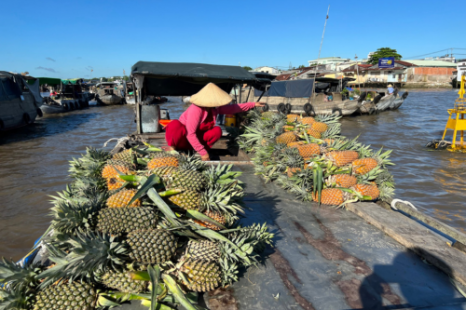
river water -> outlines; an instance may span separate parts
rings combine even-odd
[[[0,135],[0,224],[2,230],[0,234],[0,255],[8,258],[19,259],[30,249],[33,243],[47,228],[50,220],[47,215],[50,205],[50,196],[63,189],[70,180],[68,176],[68,161],[79,156],[85,151],[86,146],[100,148],[108,139],[121,137],[135,130],[133,106],[111,106],[109,107],[93,107],[60,115],[47,116],[37,119],[32,126]],[[446,110],[453,105],[453,101],[457,96],[455,91],[442,91],[412,91],[400,110],[386,112],[376,115],[344,118],[342,122],[343,134],[352,138],[360,133],[360,141],[376,148],[382,147],[394,150],[391,157],[396,166],[391,167],[391,171],[395,176],[397,185],[396,196],[401,199],[408,200],[427,213],[465,232],[466,207],[466,155],[447,152],[430,152],[423,147],[429,140],[440,137],[448,116]],[[180,101],[173,98],[163,106],[169,109],[172,118],[176,118],[183,112],[183,106]],[[115,143],[110,143],[108,149],[112,148]]]

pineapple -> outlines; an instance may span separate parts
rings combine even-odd
[[[293,132],[295,128],[295,127],[290,125],[286,125],[282,127],[285,133],[286,132]]]
[[[364,196],[367,196],[371,197],[371,200],[374,200],[378,198],[380,194],[380,192],[376,184],[374,183],[370,183],[372,184],[356,184],[352,189],[357,192]]]
[[[183,209],[188,210],[194,210],[199,211],[201,207],[201,196],[202,195],[197,192],[189,190],[187,190],[183,192],[169,197],[168,200],[175,205]]]
[[[346,174],[336,174],[338,175],[333,175],[328,178],[327,182],[328,186],[334,185],[338,187],[349,188],[356,185],[357,184],[357,180],[355,176],[353,176]]]
[[[345,196],[343,191],[339,189],[333,188],[326,188],[328,189],[323,189],[321,193],[321,203],[327,205],[341,205],[345,200]],[[318,193],[314,192],[312,196],[313,200],[318,203]]]
[[[107,203],[106,203],[109,208],[117,208],[126,207],[129,205],[128,204],[137,192],[135,189],[124,189],[115,194],[114,194],[108,198]],[[140,199],[136,199],[129,207],[138,207],[142,204],[141,203]]]
[[[301,123],[305,125],[310,125],[315,122],[315,119],[312,117],[304,117],[301,119]]]
[[[275,112],[271,111],[266,111],[268,112],[263,112],[261,115],[262,118],[264,119],[268,119],[272,118],[274,114],[276,114]]]
[[[180,189],[196,191],[200,191],[204,189],[206,185],[207,181],[204,175],[196,171],[190,170],[186,170],[174,167],[163,167],[159,168],[152,169],[152,173],[162,178],[165,184],[167,189]]]
[[[140,229],[146,229],[153,228],[157,222],[157,217],[155,211],[149,207],[139,207],[137,208],[105,208],[99,211],[97,215],[97,222],[96,229],[101,232],[116,235],[121,233],[125,233]]]
[[[193,291],[198,292],[205,292],[213,290],[218,287],[221,283],[221,272],[219,266],[214,262],[208,262],[200,260],[187,259],[181,267],[181,271],[185,274],[188,281],[188,283],[185,283],[188,288]]]
[[[287,144],[291,142],[294,142],[298,140],[298,137],[292,132],[286,132],[276,137],[276,142],[280,144]]]
[[[132,293],[136,294],[147,290],[148,282],[141,281],[137,280],[133,280],[129,272],[120,272],[111,271],[104,273],[101,277],[99,281],[109,288],[120,292],[127,293]]]
[[[125,181],[120,178],[118,176],[116,177],[108,178],[107,181],[107,187],[109,191],[117,190],[118,189],[122,187],[125,183]]]
[[[224,225],[226,224],[226,219],[224,215],[223,216],[221,212],[210,211],[206,210],[203,214],[211,218],[221,224]],[[213,230],[218,231],[220,230],[220,227],[217,226],[208,222],[206,222],[198,220],[195,220],[193,221],[202,226]]]
[[[320,149],[319,145],[314,143],[310,143],[310,144],[299,145],[296,147],[298,150],[300,155],[304,158],[310,158],[316,155],[320,155]]]
[[[112,158],[113,160],[118,161],[129,162],[127,163],[133,164],[134,162],[133,151],[130,149],[128,149],[121,152],[114,154]]]
[[[328,130],[328,125],[324,123],[320,122],[313,122],[311,126],[312,126],[311,128],[319,132],[319,133],[323,133]]]
[[[333,151],[326,154],[327,157],[332,163],[338,167],[343,167],[353,162],[357,159],[359,155],[356,151]]]
[[[200,241],[190,240],[187,247],[186,252],[193,260],[213,261],[217,261],[220,257],[220,248],[219,244],[211,241],[205,240]]]
[[[69,282],[71,283],[63,284],[65,283],[50,286],[40,291],[36,296],[33,308],[33,310],[65,309],[96,309],[98,296],[94,287],[87,283],[75,282]]]
[[[179,166],[179,161],[177,157],[172,155],[166,154],[165,152],[161,152],[160,154],[156,153],[148,163],[147,168],[151,170],[155,168],[166,167],[166,166],[177,167]]]
[[[307,130],[306,128],[306,132],[308,135],[317,139],[321,139],[321,133],[312,128],[308,128]]]
[[[297,141],[295,142],[291,142],[287,144],[287,147],[296,147],[296,146],[305,144],[305,142],[303,141]]]
[[[128,234],[127,242],[130,248],[130,252],[129,255],[131,259],[139,263],[146,264],[160,264],[166,262],[174,255],[177,247],[177,242],[175,237],[171,232],[161,229],[151,229],[147,230],[135,230]]]
[[[324,142],[328,144],[326,145],[333,145],[335,143],[335,139],[331,139],[327,138],[323,140],[325,141]]]
[[[363,175],[368,173],[379,165],[376,159],[372,158],[364,158],[362,159],[358,159],[353,161],[352,163],[352,167],[353,173],[360,175]]]
[[[295,122],[302,117],[299,116],[301,115],[295,114],[288,114],[287,117],[287,122],[291,122],[291,123]]]
[[[131,164],[124,161],[113,160],[109,160],[105,166],[102,171],[102,177],[107,179],[109,178],[113,178],[118,176],[121,174],[125,174],[125,175],[134,173],[133,172],[134,166]]]

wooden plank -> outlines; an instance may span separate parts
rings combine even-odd
[[[448,275],[462,284],[466,286],[466,255],[448,244],[445,239],[427,228],[403,215],[400,213],[384,209],[373,203],[356,203],[347,205],[347,209],[359,216],[370,224],[376,227],[407,248],[413,251],[422,257],[428,262],[434,265],[443,271]]]

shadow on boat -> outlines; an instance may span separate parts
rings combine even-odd
[[[372,273],[365,278],[360,285],[358,291],[359,297],[355,296],[353,303],[349,302],[351,309],[428,309],[446,309],[457,310],[466,309],[466,299],[458,292],[458,288],[464,290],[459,284],[455,284],[450,277],[450,281],[443,274],[451,275],[453,268],[431,253],[425,253],[425,250],[415,248],[398,254],[390,265],[374,265]],[[423,260],[424,264],[419,264],[419,258],[417,253],[422,253],[421,256],[435,257],[442,269],[442,271]],[[398,294],[395,294],[389,290],[390,286],[395,287]],[[405,300],[400,300],[399,294]]]
[[[87,111],[83,113],[77,113],[55,114],[36,119],[36,122],[26,127],[11,131],[0,132],[0,145],[31,140],[54,135],[65,133],[73,130],[85,123],[87,123],[98,117],[99,113],[90,113]]]

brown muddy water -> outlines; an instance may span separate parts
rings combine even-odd
[[[47,229],[50,219],[46,216],[50,207],[50,196],[63,189],[70,180],[68,176],[68,161],[79,156],[85,151],[86,146],[100,148],[107,139],[121,137],[135,130],[133,106],[112,106],[110,107],[96,107],[64,114],[38,118],[32,126],[0,135],[0,249],[0,255],[8,258],[19,259],[28,252],[36,239]],[[457,96],[455,91],[413,91],[398,111],[384,112],[378,115],[351,117],[342,120],[343,133],[350,138],[360,134],[360,141],[378,148],[393,149],[392,160],[396,165],[390,169],[395,176],[397,185],[396,196],[401,199],[408,200],[427,213],[465,232],[466,208],[466,154],[454,154],[447,152],[431,152],[423,147],[429,140],[440,137],[448,116],[447,111]],[[173,98],[163,106],[169,109],[172,118],[177,118],[183,110],[183,105],[178,99]],[[110,143],[108,149],[112,148],[115,143]]]

